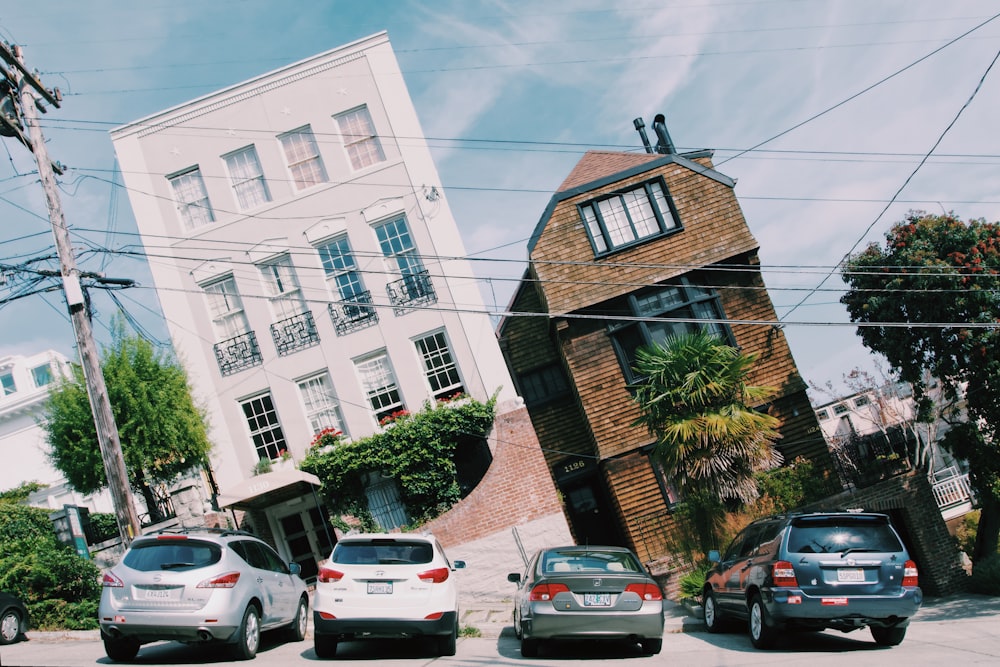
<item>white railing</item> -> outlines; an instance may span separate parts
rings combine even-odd
[[[938,507],[943,508],[969,501],[973,498],[967,474],[961,474],[935,482],[932,488]]]

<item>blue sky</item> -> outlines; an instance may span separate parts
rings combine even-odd
[[[81,269],[136,279],[140,286],[115,295],[141,328],[166,341],[140,251],[125,190],[115,184],[115,162],[108,131],[119,125],[379,31],[388,31],[432,151],[487,302],[494,311],[503,310],[524,267],[527,239],[553,193],[586,149],[642,150],[631,119],[663,113],[677,150],[715,149],[716,168],[737,180],[736,193],[760,248],[763,273],[800,370],[808,382],[839,384],[844,372],[873,365],[837,299],[843,283],[832,271],[846,254],[883,239],[886,230],[913,208],[997,220],[1000,201],[1000,139],[995,120],[1000,101],[1000,66],[990,69],[1000,46],[1000,7],[987,0],[583,0],[468,2],[262,0],[41,1],[0,8],[0,39],[23,46],[27,64],[64,93],[63,105],[42,117],[50,155],[70,168],[61,179],[62,203],[78,249]],[[29,153],[7,138],[0,156],[0,263],[17,264],[54,252],[45,206]],[[72,356],[74,338],[60,293],[51,291],[0,305],[0,356],[56,349]],[[116,303],[95,292],[95,330],[104,344]],[[11,295],[10,283],[0,286],[0,299]]]

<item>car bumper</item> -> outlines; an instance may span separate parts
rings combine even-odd
[[[524,637],[542,639],[579,638],[606,639],[645,638],[660,638],[663,633],[664,621],[662,603],[651,603],[647,602],[637,611],[610,613],[587,611],[557,611],[551,604],[537,603],[532,605],[531,615],[522,617],[521,628]]]
[[[315,635],[384,638],[425,636],[432,635],[448,635],[454,631],[457,621],[457,612],[446,612],[438,619],[377,618],[341,618],[331,619],[322,617],[320,612],[313,611],[313,631]]]
[[[103,636],[114,638],[128,638],[135,639],[143,643],[164,640],[189,642],[229,641],[238,629],[239,625],[199,622],[189,619],[178,619],[175,615],[143,613],[142,623],[128,622],[112,622],[100,621],[100,628]],[[202,622],[207,619],[197,619]]]
[[[873,625],[894,626],[903,623],[917,613],[922,603],[922,591],[917,587],[902,590],[900,595],[894,597],[880,596],[810,596],[797,589],[783,589],[771,590],[766,596],[765,605],[772,620],[781,623],[805,625],[821,625],[827,627]]]

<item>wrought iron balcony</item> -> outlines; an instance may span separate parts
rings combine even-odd
[[[319,343],[319,338],[312,312],[308,310],[307,311],[271,324],[271,332],[278,354],[284,356]]]
[[[262,364],[262,356],[254,332],[250,331],[221,342],[215,344],[214,349],[221,376],[228,376],[245,369]]]
[[[437,299],[428,271],[424,270],[417,273],[409,274],[398,280],[388,283],[386,287],[390,302],[393,306],[395,314],[402,314],[415,307],[422,304],[435,303]]]
[[[365,291],[357,294],[341,303],[340,305],[331,303],[328,307],[337,335],[341,336],[373,325],[378,322],[378,314],[372,303],[370,291]]]

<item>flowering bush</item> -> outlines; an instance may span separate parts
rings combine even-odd
[[[334,446],[341,441],[343,434],[340,430],[332,427],[328,427],[323,429],[316,434],[310,443],[309,448],[310,453],[313,449],[317,449]]]
[[[385,426],[389,424],[393,423],[402,418],[409,416],[410,414],[407,410],[401,409],[394,412],[389,415],[382,418],[379,422],[379,426]]]

